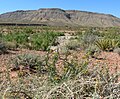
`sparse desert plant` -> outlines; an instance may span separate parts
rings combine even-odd
[[[100,52],[100,51],[97,47],[96,45],[92,45],[88,47],[85,51],[87,55],[93,57],[91,58],[96,58],[96,57]]]
[[[66,55],[64,54],[69,53],[69,49],[65,46],[63,46],[59,48],[59,50],[60,54]]]
[[[77,48],[80,48],[80,42],[77,40],[70,40],[66,45],[66,47],[70,50],[77,50]]]
[[[6,42],[5,45],[8,50],[16,50],[18,48],[18,44],[15,42]]]
[[[119,85],[120,85],[119,83],[115,83],[115,79],[116,79],[118,74],[111,76],[108,71],[108,69],[104,67],[105,68],[101,69],[98,67],[94,68],[91,72],[90,71],[88,75],[82,75],[82,73],[80,73],[75,77],[78,77],[74,79],[70,79],[62,83],[57,86],[57,85],[52,89],[48,92],[47,97],[47,99],[48,99],[48,96],[51,99],[54,97],[58,98],[63,97],[66,99],[72,98],[79,99],[87,98],[91,98],[95,99],[96,97],[99,98],[103,97],[104,98],[120,98],[120,96],[117,94],[115,93],[119,93]]]
[[[2,32],[1,34],[0,32],[0,42],[2,42],[3,36]]]
[[[45,57],[43,56],[39,56],[32,54],[23,54],[16,56],[13,60],[12,58],[15,67],[13,68],[20,68],[21,65],[23,68],[23,69],[27,69],[34,72],[38,72],[38,71],[42,73],[43,72],[45,68],[44,61]]]
[[[98,38],[98,36],[93,34],[94,33],[82,33],[84,34],[80,35],[80,41],[83,48],[84,49],[85,49],[93,44]]]
[[[87,74],[87,68],[88,62],[84,61],[86,62],[79,63],[76,59],[70,59],[68,58],[69,54],[70,53],[65,53],[65,54],[64,58],[60,56],[59,52],[56,52],[53,56],[51,61],[51,59],[47,61],[48,71],[49,69],[48,73],[50,81],[54,83],[55,84],[57,84],[69,79],[74,79],[75,77],[78,73],[85,74],[83,75]],[[63,72],[59,74],[57,67],[56,68],[57,62],[60,60],[62,60],[63,66],[62,71]]]
[[[88,34],[90,33],[86,34],[88,33],[84,34],[83,33],[82,41],[83,39],[84,43],[88,44],[89,43],[94,43],[94,41],[95,41],[97,36],[92,34]]]
[[[101,40],[97,40],[95,43],[96,46],[100,49],[104,51],[113,51],[114,49],[114,48],[118,47],[119,41],[112,39],[99,39]]]

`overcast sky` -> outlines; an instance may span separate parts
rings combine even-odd
[[[105,13],[114,15],[120,18],[120,0],[0,0],[0,14],[2,13],[18,10],[35,10],[41,8],[55,8],[70,9],[86,11],[94,12]]]

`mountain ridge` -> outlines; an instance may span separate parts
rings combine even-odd
[[[58,8],[40,8],[42,9],[34,10],[19,10],[11,12],[7,12],[7,13],[0,14],[0,23],[20,23],[37,24],[45,24],[55,26],[86,26],[103,27],[109,27],[120,26],[120,18],[117,17],[113,15],[109,14],[99,13],[86,11],[72,10],[65,10]]]

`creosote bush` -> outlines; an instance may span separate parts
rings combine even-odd
[[[27,28],[25,31],[16,33],[10,33],[3,35],[3,38],[4,42],[8,42],[15,43],[15,41],[18,46],[16,46],[21,48],[22,47],[31,49],[40,50],[45,50],[45,51],[49,49],[47,48],[51,45],[54,45],[55,43],[56,38],[59,36],[64,35],[63,33],[49,31],[45,31],[40,33],[33,33],[30,28],[30,31],[29,29],[27,30]]]

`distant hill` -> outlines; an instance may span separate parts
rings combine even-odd
[[[25,10],[20,10],[12,12],[8,12],[0,15],[0,23],[18,23],[27,24],[25,23],[32,24],[43,24],[55,26],[88,26],[103,27],[107,27],[120,26],[120,18],[118,18],[114,16],[109,14],[105,14],[89,12],[85,11],[71,10],[64,10],[57,8],[42,8],[44,9],[33,10],[29,10],[23,11]]]

